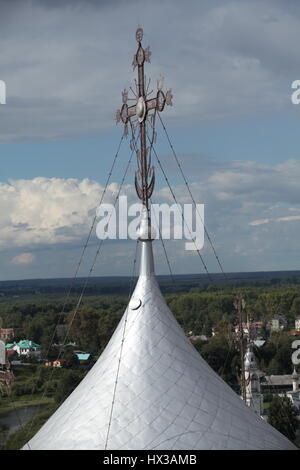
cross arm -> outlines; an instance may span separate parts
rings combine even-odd
[[[145,101],[146,108],[146,112],[151,111],[149,110],[155,109],[160,112],[164,110],[165,105],[173,105],[172,100],[173,96],[170,88],[164,95],[163,91],[159,90],[155,98],[151,98]],[[124,124],[132,117],[137,116],[137,105],[128,106],[125,102],[120,110],[117,110],[116,115],[116,119],[117,123],[122,120]]]

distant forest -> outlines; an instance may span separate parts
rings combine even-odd
[[[9,281],[0,281],[0,296],[10,295],[57,294],[67,292],[72,283],[72,292],[77,293],[81,291],[85,278],[78,278],[74,280],[70,278],[52,278],[48,279],[36,279]],[[217,287],[250,286],[263,286],[283,284],[300,284],[300,271],[267,271],[265,272],[255,272],[227,273],[225,278],[223,274],[211,274],[212,281]],[[157,276],[161,288],[164,293],[177,292],[188,292],[192,289],[197,287],[214,289],[212,283],[208,278],[206,274],[189,274],[187,275],[165,275]],[[124,276],[112,276],[110,277],[91,277],[85,291],[86,294],[101,295],[128,294],[131,283],[131,278]]]
[[[237,275],[238,281],[214,286],[203,284],[193,276],[178,276],[173,283],[168,277],[160,277],[159,281],[169,307],[186,333],[191,332],[195,336],[204,335],[210,340],[206,343],[201,340],[195,342],[195,347],[204,355],[215,370],[227,380],[233,380],[232,371],[224,370],[224,353],[230,365],[237,353],[232,331],[232,327],[237,321],[237,314],[233,304],[237,293],[241,293],[246,302],[245,316],[249,312],[253,319],[263,321],[263,326],[261,334],[268,343],[257,352],[262,370],[271,373],[291,373],[291,342],[293,338],[286,333],[294,327],[295,318],[300,314],[300,293],[298,283],[300,272],[290,272],[276,278],[274,273],[256,273],[244,274],[243,284]],[[95,360],[101,354],[125,310],[129,297],[129,280],[125,278],[93,278],[89,287],[90,291],[85,295],[74,319],[73,315],[81,290],[80,279],[69,297],[65,297],[70,285],[68,280],[55,280],[25,281],[2,283],[2,296],[0,296],[0,315],[3,327],[12,327],[17,329],[16,340],[26,338],[42,345],[43,358],[55,359],[57,352],[54,347],[48,348],[52,343],[75,342],[78,349],[91,353]],[[284,315],[287,321],[284,329],[277,338],[274,333],[270,339],[270,333],[266,326],[269,319],[276,314]],[[237,367],[240,359],[236,358],[232,367]],[[11,289],[10,294],[4,292],[4,283],[7,290]],[[106,291],[106,295],[93,293]],[[216,336],[212,337],[212,331],[217,332]],[[119,279],[123,280],[121,284],[117,284]],[[215,356],[214,347],[218,350]],[[36,290],[32,293],[34,285]],[[110,286],[111,292],[106,286]]]

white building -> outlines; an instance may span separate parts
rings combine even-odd
[[[13,328],[0,328],[0,338],[3,340],[8,340],[14,337],[15,335],[15,329]]]
[[[30,340],[22,340],[17,343],[11,343],[6,345],[6,349],[9,350],[15,350],[19,356],[34,356],[39,357],[41,353],[41,345],[37,344]]]
[[[290,399],[293,405],[300,411],[300,397],[299,380],[299,376],[296,371],[294,366],[294,372],[293,370],[292,378],[293,390],[291,391],[286,392],[286,396]]]
[[[247,405],[253,409],[258,416],[261,416],[263,413],[263,395],[261,394],[260,381],[260,376],[261,374],[258,368],[255,356],[250,345],[249,345],[246,352],[245,357],[244,363],[245,371],[246,393],[246,401]]]
[[[287,322],[285,316],[281,315],[274,315],[274,317],[270,319],[271,332],[281,331],[286,325]]]

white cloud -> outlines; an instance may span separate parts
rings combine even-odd
[[[35,256],[31,253],[25,252],[19,255],[15,256],[11,261],[12,264],[21,265],[26,265],[34,263],[35,259]]]
[[[0,216],[0,247],[4,249],[15,247],[50,245],[62,243],[70,243],[81,240],[87,235],[104,190],[100,183],[86,179],[80,180],[72,178],[65,179],[59,178],[37,177],[31,180],[12,180],[8,183],[0,183],[0,209],[3,204]],[[114,204],[119,190],[119,185],[113,182],[107,187],[103,202]],[[124,185],[121,191],[125,192],[131,200],[133,193],[133,187]]]
[[[268,218],[255,220],[250,222],[249,225],[254,226],[256,226],[266,224],[272,222],[291,221],[300,220],[300,216],[285,216],[287,217]]]
[[[32,180],[13,180],[8,184],[0,183],[0,193],[3,205],[0,217],[0,238],[2,247],[17,246],[24,246],[44,244],[51,244],[72,241],[82,236],[85,232],[89,218],[89,210],[95,208],[102,192],[102,186],[98,183],[87,180],[48,178],[39,177]]]
[[[300,172],[300,161],[287,161],[277,165],[262,165],[252,162],[237,162],[219,165],[214,164],[203,179],[190,184],[196,203],[205,203],[205,223],[226,270],[236,270],[267,269],[271,259],[272,266],[288,268],[289,263],[295,263],[295,252],[300,251],[299,232],[300,217],[297,213],[300,209],[300,196],[297,188]],[[62,250],[76,246],[82,246],[88,232],[102,193],[103,188],[97,181],[38,177],[31,180],[16,180],[6,184],[0,184],[0,237],[2,252],[23,249],[24,252],[34,252],[37,258],[40,252],[51,246],[53,270],[56,262],[58,273],[62,260]],[[179,256],[178,242],[169,242],[167,248],[168,253],[174,263],[174,272],[200,271],[199,260],[194,256],[187,256],[182,243],[183,256]],[[102,269],[106,267],[112,275],[115,264],[110,262],[113,253],[128,253],[128,246],[117,241],[108,242],[103,254]],[[167,187],[158,187],[153,202],[174,202]],[[178,201],[182,203],[191,202],[185,185],[172,185]],[[219,271],[207,241],[202,254],[208,261],[210,271]],[[119,188],[118,183],[110,183],[104,202],[114,202]],[[127,185],[123,190],[129,197],[129,203],[137,201],[134,191],[133,185]],[[124,275],[128,270],[128,256],[118,255],[118,266],[123,265]],[[164,265],[163,254],[157,261],[158,265]],[[93,241],[98,243],[94,231]],[[275,220],[278,224],[270,224]]]

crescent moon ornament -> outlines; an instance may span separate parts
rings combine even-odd
[[[160,89],[157,94],[157,99],[156,97],[157,105],[157,110],[160,112],[162,112],[164,108],[166,102],[166,98],[164,94]]]
[[[132,298],[129,304],[129,308],[132,310],[137,310],[142,304],[142,303],[141,299],[137,298]]]

